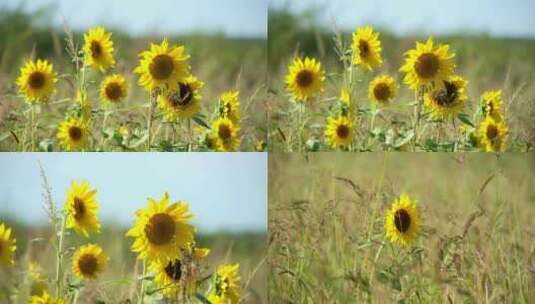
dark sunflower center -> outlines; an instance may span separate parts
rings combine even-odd
[[[178,93],[174,93],[169,96],[169,100],[170,100],[173,106],[179,106],[184,107],[190,104],[191,101],[193,97],[193,93],[191,88],[189,84],[187,84],[179,83],[179,91]]]
[[[498,134],[498,130],[496,126],[494,125],[490,125],[487,127],[486,134],[487,138],[491,140],[494,140],[497,136]]]
[[[2,255],[2,254],[3,246],[2,248],[3,244],[4,243],[0,242],[0,255]]]
[[[79,127],[75,126],[71,126],[69,129],[69,136],[73,141],[77,141],[81,139],[82,135],[82,129]]]
[[[438,105],[443,106],[449,106],[453,104],[458,95],[457,88],[454,83],[447,81],[444,82],[445,89],[440,91],[435,95],[435,99]]]
[[[106,86],[105,91],[107,98],[112,101],[118,101],[122,96],[123,95],[122,88],[118,83],[112,82]]]
[[[155,56],[149,66],[150,73],[155,79],[160,80],[164,80],[168,78],[172,73],[174,68],[174,64],[173,60],[170,56],[163,54]]]
[[[79,258],[78,265],[82,274],[86,275],[91,276],[95,274],[98,268],[98,261],[96,257],[94,255],[90,254],[84,254]]]
[[[74,216],[76,220],[78,220],[82,219],[86,212],[86,208],[85,203],[83,200],[78,197],[74,197]]]
[[[385,83],[378,83],[374,88],[373,92],[376,99],[380,101],[386,101],[390,98],[391,94],[391,92],[389,86]]]
[[[400,209],[395,212],[394,217],[394,221],[396,228],[399,232],[404,233],[409,229],[411,223],[411,219],[409,214],[406,210],[402,209]]]
[[[341,138],[342,139],[346,139],[349,135],[350,131],[348,126],[343,124],[342,125],[338,125],[336,131],[337,137]]]
[[[424,78],[431,78],[435,76],[438,71],[439,67],[439,59],[435,54],[431,53],[425,53],[420,55],[417,60],[414,67],[419,77]]]
[[[43,87],[45,83],[45,75],[41,72],[40,71],[36,71],[36,72],[31,73],[28,80],[29,87],[35,90],[39,89]]]
[[[175,235],[175,223],[173,219],[168,214],[164,213],[159,213],[152,216],[149,220],[145,227],[145,232],[146,236],[151,243],[157,245],[163,245],[169,243]]]
[[[182,265],[180,260],[176,260],[169,262],[167,266],[165,267],[165,271],[168,277],[175,281],[179,281],[181,277],[182,273],[181,265],[182,267]]]
[[[370,52],[370,47],[368,42],[364,40],[359,40],[359,45],[358,45],[361,59],[362,58],[366,58],[369,56]]]
[[[223,124],[219,126],[218,135],[220,139],[226,140],[230,138],[231,136],[231,130],[229,126],[225,124]]]
[[[91,50],[91,55],[93,59],[97,59],[101,57],[102,53],[102,47],[99,41],[92,41],[91,44],[90,48]]]
[[[296,81],[299,87],[301,87],[305,88],[311,85],[313,81],[314,77],[312,72],[308,70],[303,70],[299,72],[296,77]]]

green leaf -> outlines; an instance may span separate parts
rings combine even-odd
[[[394,143],[393,147],[397,148],[401,147],[409,142],[414,136],[414,130],[408,130],[401,139],[397,139]]]
[[[0,142],[8,138],[8,136],[9,138],[11,134],[8,130],[8,132],[6,132],[1,135],[0,136]]]
[[[402,289],[401,282],[399,278],[397,277],[393,278],[392,277],[391,283],[391,287],[396,290],[401,291]]]
[[[316,138],[312,138],[307,140],[306,145],[308,151],[315,152],[319,151],[320,145],[320,144],[319,140],[315,139]]]
[[[203,119],[200,115],[194,115],[192,119],[196,124],[204,127],[208,129],[210,129],[210,127]]]
[[[195,296],[201,303],[206,304],[211,304],[211,303],[205,296],[198,293],[196,293]]]
[[[148,135],[146,132],[144,135],[140,137],[135,141],[132,143],[131,147],[134,148],[135,148],[141,145],[146,141],[148,140]]]
[[[173,144],[169,141],[165,140],[159,142],[159,147],[160,151],[167,152],[172,152],[174,147],[173,148]]]
[[[42,140],[39,144],[39,150],[43,152],[52,152],[53,150],[53,141],[49,139],[44,139],[46,140]]]
[[[466,124],[475,128],[475,126],[471,121],[469,115],[465,113],[459,113],[457,117],[459,120],[465,124]]]

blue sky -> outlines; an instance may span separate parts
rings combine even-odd
[[[275,7],[283,7],[287,5],[293,12],[300,12],[312,7],[320,7],[320,15],[322,23],[332,28],[335,22],[339,28],[353,30],[357,25],[370,24],[387,29],[399,35],[423,34],[480,33],[487,33],[492,36],[535,37],[535,0],[529,0],[405,0],[300,0],[296,1],[288,0],[270,0],[270,6]]]
[[[211,32],[222,32],[230,36],[247,37],[266,37],[267,0],[160,0],[141,1],[137,0],[1,0],[0,6],[15,7],[22,5],[25,10],[33,11],[46,5],[56,5],[52,21],[57,25],[62,25],[64,19],[71,28],[85,30],[89,27],[99,24],[112,28],[121,28],[134,34],[158,33],[163,34],[180,34],[194,31]]]
[[[66,191],[73,180],[86,180],[98,191],[97,196],[101,206],[100,216],[103,221],[119,223],[127,227],[132,223],[135,210],[146,206],[146,197],[160,198],[165,191],[169,192],[171,199],[175,201],[182,200],[187,201],[196,217],[194,222],[202,232],[211,232],[221,229],[232,231],[265,231],[267,220],[267,153],[55,153],[0,153],[0,217],[9,215],[30,223],[34,222],[43,223],[47,221],[43,206],[38,159],[43,164],[50,183],[55,201],[62,205],[65,199]]]

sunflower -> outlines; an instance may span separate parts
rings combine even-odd
[[[164,262],[157,260],[151,263],[149,268],[151,272],[155,273],[154,281],[159,288],[161,288],[163,295],[167,297],[171,297],[175,296],[180,293],[180,287],[183,283],[184,277],[185,267],[180,259],[175,259],[170,261]]]
[[[184,82],[179,83],[177,90],[171,91],[164,95],[160,95],[158,101],[158,107],[163,111],[167,121],[172,122],[176,122],[180,119],[187,119],[191,118],[201,110],[201,106],[200,102],[201,98],[200,91],[205,84],[192,75],[191,74]]]
[[[0,263],[6,266],[10,266],[14,264],[14,258],[16,247],[16,239],[11,236],[11,229],[4,225],[4,223],[0,223]]]
[[[500,121],[503,119],[502,116],[501,106],[502,106],[502,90],[495,90],[493,91],[487,91],[483,93],[482,98],[482,110],[485,116],[493,118],[496,121]]]
[[[220,111],[222,116],[230,119],[235,124],[239,123],[240,117],[240,108],[239,95],[239,91],[235,90],[231,90],[223,93],[220,97]]]
[[[215,138],[215,142],[216,150],[221,151],[235,151],[239,149],[240,144],[240,140],[238,135],[239,131],[239,126],[234,124],[229,118],[225,118],[221,117],[212,122],[212,138]]]
[[[46,278],[44,274],[43,276],[42,270],[38,264],[30,261],[28,269],[29,289],[30,296],[41,296],[47,291],[47,287]]]
[[[438,86],[424,95],[424,105],[432,117],[438,119],[442,119],[453,118],[463,110],[467,100],[467,96],[465,90],[467,82],[460,76],[454,75],[448,80],[443,82],[443,86]]]
[[[63,299],[59,298],[52,298],[46,291],[41,295],[36,295],[32,296],[30,300],[30,304],[63,304],[65,303]]]
[[[147,258],[154,260],[159,260],[166,262],[181,258],[180,248],[184,248],[193,241],[195,229],[189,222],[194,216],[189,212],[189,205],[182,201],[169,204],[169,194],[166,192],[161,200],[157,201],[152,198],[148,198],[148,205],[146,209],[141,209],[136,212],[137,219],[133,227],[125,234],[130,237],[134,237],[135,241],[132,247],[132,251],[138,253],[138,258],[142,259]]]
[[[503,120],[497,121],[491,117],[487,117],[485,120],[480,123],[477,134],[478,142],[480,146],[484,151],[489,152],[499,152],[504,150],[506,144],[508,129]]]
[[[109,68],[115,66],[115,61],[113,57],[114,47],[110,32],[106,32],[103,27],[98,26],[91,29],[84,35],[84,42],[83,50],[85,57],[85,65],[90,66],[104,73]]]
[[[140,61],[134,72],[140,75],[139,85],[150,91],[156,88],[174,90],[178,87],[179,83],[185,83],[190,73],[190,65],[186,62],[189,58],[184,46],[175,46],[169,47],[168,39],[164,39],[160,45],[155,44],[151,44],[150,50],[144,51],[140,54]]]
[[[57,137],[62,147],[69,151],[81,150],[85,148],[89,137],[89,132],[87,123],[88,122],[81,118],[70,118],[60,123],[58,131]]]
[[[381,43],[379,39],[379,33],[373,31],[373,29],[371,26],[359,27],[353,34],[352,37],[353,62],[355,65],[359,65],[364,69],[368,71],[380,66],[382,64],[381,47]]]
[[[404,246],[408,246],[411,245],[418,235],[420,230],[420,216],[418,208],[415,201],[412,201],[408,195],[404,194],[395,200],[390,209],[387,211],[385,219],[385,225],[386,235],[393,243],[397,242]]]
[[[301,101],[305,102],[310,98],[322,92],[325,78],[325,73],[321,66],[321,63],[312,58],[307,57],[303,60],[300,58],[295,58],[293,62],[289,66],[288,73],[286,76],[286,83],[287,89],[293,96],[296,101]]]
[[[187,248],[183,250],[184,254],[187,254],[187,263],[179,259],[175,259],[170,261],[164,262],[160,260],[156,260],[151,263],[149,269],[156,274],[154,280],[157,285],[162,289],[164,296],[171,297],[176,296],[180,291],[180,286],[184,286],[188,292],[192,292],[194,290],[196,283],[191,277],[191,271],[188,266],[192,261],[196,263],[200,262],[205,257],[209,254],[209,249],[203,248],[198,248],[194,247],[190,244],[188,244]]]
[[[234,304],[239,303],[240,297],[240,278],[238,273],[239,265],[237,264],[226,264],[218,267],[216,272],[214,275],[214,291],[208,296],[208,300],[212,303],[217,303]]]
[[[348,117],[344,116],[340,116],[336,118],[332,117],[328,117],[325,131],[325,135],[327,142],[332,148],[347,147],[352,143],[354,134],[353,128],[353,124]]]
[[[397,86],[395,80],[391,76],[385,75],[381,75],[376,77],[370,82],[368,90],[368,96],[371,101],[384,105],[388,104],[396,96],[397,90]]]
[[[128,84],[124,76],[118,74],[114,74],[106,77],[102,82],[100,88],[100,98],[106,106],[107,105],[117,104],[121,101],[126,97],[128,88]]]
[[[412,89],[417,89],[421,86],[433,84],[440,85],[445,81],[453,74],[455,67],[453,59],[455,54],[449,52],[449,45],[442,45],[434,46],[432,38],[429,38],[426,43],[416,42],[416,48],[405,53],[406,58],[405,63],[400,69],[400,71],[405,72],[404,82]]]
[[[96,197],[97,190],[91,188],[90,184],[86,181],[79,182],[73,181],[67,193],[67,198],[65,204],[65,209],[67,217],[66,228],[73,229],[81,236],[88,237],[90,233],[100,233],[100,223],[97,217],[97,214],[99,207]]]
[[[93,244],[90,244],[79,247],[73,255],[72,266],[72,271],[77,277],[81,279],[92,280],[96,279],[99,274],[103,272],[106,267],[107,263],[109,259],[100,246]]]
[[[35,61],[28,60],[20,70],[20,75],[17,79],[16,82],[19,94],[24,95],[27,102],[31,104],[37,102],[47,102],[50,97],[55,91],[55,85],[57,81],[57,76],[53,69],[53,65],[46,60],[39,60]]]

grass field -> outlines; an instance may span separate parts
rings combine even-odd
[[[481,154],[421,154],[361,153],[357,154],[333,153],[292,154],[272,153],[269,160],[269,263],[269,298],[275,303],[530,303],[535,294],[535,249],[533,241],[535,226],[532,219],[535,214],[535,193],[531,182],[534,177],[535,157],[529,154],[505,154],[498,159],[495,155]],[[421,221],[421,232],[412,246],[404,247],[390,241],[385,235],[385,213],[395,198],[405,193],[418,202]]]
[[[182,44],[191,56],[188,62],[192,68],[192,73],[204,83],[201,93],[201,111],[191,120],[184,119],[174,123],[166,123],[162,112],[155,107],[150,111],[149,94],[138,85],[139,76],[132,72],[139,63],[138,53],[148,49],[151,43],[161,44],[164,35],[134,37],[119,29],[109,28],[114,43],[116,67],[104,74],[87,67],[83,70],[76,67],[76,62],[81,65],[80,58],[73,57],[71,53],[78,53],[84,43],[83,32],[71,32],[67,25],[63,28],[52,27],[48,20],[55,12],[45,9],[29,14],[17,9],[0,11],[0,90],[0,151],[54,151],[63,150],[57,141],[58,125],[74,108],[81,75],[84,74],[89,100],[92,107],[89,144],[84,149],[90,151],[132,151],[149,150],[166,151],[211,150],[210,144],[205,142],[205,136],[217,115],[219,98],[225,91],[238,90],[241,112],[239,139],[241,143],[238,150],[253,151],[257,145],[261,148],[266,136],[264,102],[265,96],[266,56],[265,38],[229,38],[221,34],[195,34],[166,36],[171,44]],[[53,64],[58,77],[56,92],[47,103],[35,107],[33,125],[31,121],[31,110],[18,92],[15,81],[24,62],[28,59],[46,59]],[[128,84],[127,98],[112,108],[104,108],[99,97],[99,88],[104,76],[114,73],[123,74]],[[148,129],[149,116],[153,122]]]
[[[490,90],[501,90],[503,102],[502,109],[508,129],[505,151],[532,151],[535,140],[534,104],[535,86],[531,80],[535,69],[535,40],[518,38],[498,38],[485,35],[433,35],[435,43],[450,45],[450,53],[455,53],[456,74],[467,80],[467,100],[464,109],[459,113],[462,119],[433,119],[424,108],[418,116],[421,128],[416,129],[415,105],[424,103],[403,82],[404,73],[399,71],[405,60],[404,54],[415,46],[416,41],[425,42],[429,36],[397,37],[384,28],[375,28],[381,42],[383,63],[371,71],[365,72],[358,66],[349,67],[348,60],[351,53],[352,31],[343,30],[336,27],[335,22],[327,26],[320,25],[317,20],[318,11],[312,10],[298,15],[283,9],[271,8],[269,16],[268,47],[270,103],[268,109],[269,139],[270,151],[321,151],[338,150],[328,143],[324,134],[328,117],[339,115],[340,97],[343,88],[350,93],[353,128],[352,145],[342,150],[360,151],[405,150],[414,151],[471,151],[481,149],[466,135],[479,127],[478,111],[482,94]],[[295,102],[287,88],[285,81],[289,66],[294,58],[306,56],[317,59],[325,71],[325,79],[322,93],[312,97],[304,103]],[[397,95],[386,105],[374,105],[368,96],[369,84],[379,74],[391,75],[398,86]]]

